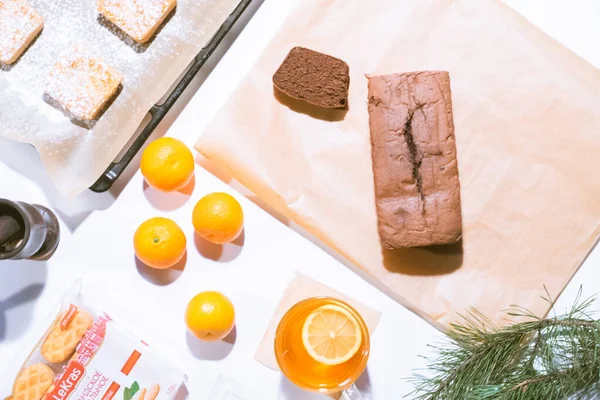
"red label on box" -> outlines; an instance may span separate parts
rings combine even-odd
[[[62,330],[66,330],[69,326],[78,310],[77,306],[70,304],[69,308],[61,320],[60,325],[60,326]]]
[[[64,400],[68,398],[70,394],[74,391],[78,383],[83,376],[86,369],[79,363],[75,361],[70,361],[62,376],[54,384],[54,389],[46,395],[45,400]]]
[[[120,385],[115,382],[112,382],[107,391],[104,395],[101,400],[111,400],[116,394],[120,388]]]

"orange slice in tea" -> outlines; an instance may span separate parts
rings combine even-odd
[[[309,315],[304,324],[302,334],[303,345],[310,356],[315,360],[323,364],[330,365],[336,365],[344,363],[353,357],[359,349],[362,342],[362,335],[359,324],[355,317],[348,310],[336,305],[325,305],[316,309]]]

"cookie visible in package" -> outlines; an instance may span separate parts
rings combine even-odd
[[[53,384],[55,377],[53,370],[48,366],[42,363],[36,363],[25,368],[20,372],[13,386],[12,400],[40,400],[42,397]]]
[[[60,399],[64,400],[89,399],[160,400],[173,400],[186,380],[186,375],[163,357],[158,355],[149,345],[129,334],[105,313],[97,311],[82,300],[81,296],[77,294],[68,300],[53,320],[46,323],[40,340],[26,360],[19,360],[14,363],[15,369],[0,376],[0,399],[7,398],[14,400],[39,400]]]
[[[73,355],[77,346],[80,342],[86,332],[92,327],[93,317],[86,310],[81,310],[72,304],[68,310],[63,312],[52,328],[42,345],[41,353],[45,360],[51,363],[58,363],[66,361]]]

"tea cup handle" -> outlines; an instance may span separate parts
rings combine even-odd
[[[363,400],[363,398],[359,391],[357,387],[354,384],[342,392],[342,396],[341,394],[340,400]]]

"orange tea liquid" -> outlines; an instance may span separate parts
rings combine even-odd
[[[318,297],[301,301],[288,310],[278,325],[275,338],[275,354],[281,370],[292,383],[306,390],[324,393],[331,393],[347,389],[356,381],[366,367],[370,349],[369,334],[366,325],[360,315],[348,304],[337,299],[326,297]],[[357,319],[362,333],[362,342],[358,351],[352,358],[342,364],[334,365],[323,364],[313,359],[304,348],[302,337],[302,331],[304,323],[312,311],[324,305],[335,305],[345,309]]]

